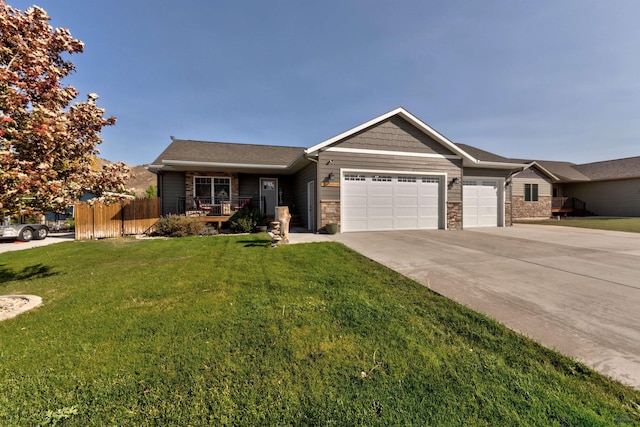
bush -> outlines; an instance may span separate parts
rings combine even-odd
[[[170,214],[161,218],[156,224],[156,234],[163,236],[176,237],[195,236],[200,235],[203,233],[205,226],[201,221],[196,218]]]
[[[230,230],[234,233],[244,233],[251,232],[258,225],[265,223],[265,215],[256,209],[240,209],[229,219],[228,223]]]

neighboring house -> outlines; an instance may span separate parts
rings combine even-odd
[[[592,214],[604,216],[635,217],[640,217],[640,156],[634,157],[576,165],[571,163],[542,161],[538,162],[558,177],[553,186],[553,195],[561,199],[568,199],[570,203],[576,200],[584,203],[583,209]]]
[[[320,230],[329,223],[339,223],[341,232],[383,230],[456,229],[511,224],[512,218],[550,216],[552,192],[558,177],[545,166],[537,162],[508,159],[467,145],[455,144],[404,109],[399,108],[308,148],[174,140],[148,168],[157,175],[158,194],[162,199],[162,214],[172,213],[199,216],[205,220],[224,221],[240,207],[252,206],[272,217],[276,205],[287,205],[294,217],[293,222],[313,231]]]

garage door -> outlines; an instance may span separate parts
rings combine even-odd
[[[486,179],[482,180],[464,179],[463,184],[463,228],[477,227],[498,226],[499,222],[498,208],[499,204],[498,190],[499,186],[498,180]]]
[[[341,211],[341,228],[342,232],[359,231],[405,230],[422,229],[438,229],[440,222],[440,190],[441,182],[440,177],[392,174],[354,173],[345,173],[343,177]]]

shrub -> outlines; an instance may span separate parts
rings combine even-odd
[[[196,218],[170,214],[161,218],[156,224],[156,234],[163,236],[178,237],[202,235],[205,225]]]
[[[240,209],[229,219],[228,223],[230,230],[234,233],[244,233],[251,232],[256,226],[265,222],[265,215],[256,209]]]

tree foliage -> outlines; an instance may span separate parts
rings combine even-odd
[[[95,104],[96,94],[89,94],[87,102],[73,102],[79,92],[71,85],[63,85],[62,80],[75,70],[74,64],[64,58],[67,54],[82,53],[84,46],[81,41],[73,38],[68,30],[63,28],[53,29],[49,23],[50,18],[46,11],[38,7],[29,8],[24,13],[0,1],[0,214],[22,214],[49,210],[60,211],[86,191],[100,196],[105,192],[121,192],[130,171],[123,163],[110,164],[100,167],[97,162],[98,146],[102,141],[100,134],[103,127],[115,124],[115,117],[104,117],[105,111]]]

